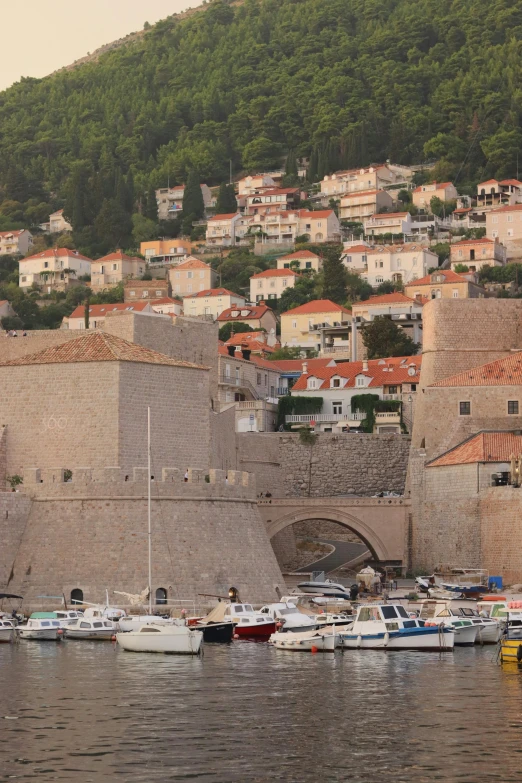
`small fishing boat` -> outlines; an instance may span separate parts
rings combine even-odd
[[[225,617],[227,604],[220,601],[205,617],[194,617],[186,619],[188,626],[202,631],[203,635],[203,639],[205,643],[230,643],[233,639],[236,623],[229,618]]]
[[[184,625],[163,625],[152,623],[143,625],[137,631],[121,632],[116,634],[117,643],[126,651],[138,652],[198,655],[203,641],[203,634],[200,630],[196,630]]]
[[[13,620],[4,618],[0,620],[0,643],[8,643],[15,640],[17,632]]]
[[[259,611],[260,614],[267,616],[274,620],[280,631],[289,631],[296,632],[313,630],[316,626],[316,621],[312,616],[300,612],[296,605],[290,602],[279,602],[277,603],[269,604],[262,607]]]
[[[316,630],[300,632],[282,631],[273,633],[269,639],[269,643],[278,649],[299,652],[334,652],[336,645],[336,635],[333,629]]]
[[[355,615],[342,612],[338,613],[324,612],[326,613],[320,613],[316,615],[316,622],[318,627],[321,628],[326,626],[339,627],[343,627],[354,622]]]
[[[59,609],[52,612],[55,616],[60,622],[61,627],[64,629],[70,626],[75,624],[83,615],[83,613],[76,610]]]
[[[145,623],[145,625],[153,623],[157,625],[170,625],[174,624],[174,620],[170,618],[166,618],[158,615],[158,616],[151,614],[144,614],[142,615],[128,615],[121,617],[118,621],[119,630],[123,632],[138,631]]]
[[[62,638],[63,631],[59,622],[54,615],[54,612],[34,612],[29,618],[27,624],[18,627],[18,632],[21,639],[30,640],[49,640],[56,641]]]
[[[479,625],[472,623],[470,619],[465,619],[452,608],[451,601],[438,601],[429,599],[421,602],[420,613],[420,618],[431,623],[452,627],[455,632],[455,646],[473,646],[477,640],[479,629]]]
[[[427,624],[423,619],[411,619],[403,606],[390,604],[374,605],[368,606],[362,606],[358,608],[356,618],[351,629],[340,633],[343,648],[357,649],[404,650],[433,651],[441,651],[452,650],[454,646],[455,630],[440,624]]]
[[[255,638],[268,639],[272,633],[276,632],[276,623],[270,616],[254,611],[252,605],[240,603],[225,603],[224,619],[228,619],[236,624],[235,631],[235,635],[241,638]]]
[[[500,635],[504,634],[509,624],[509,636],[510,640],[518,639],[522,640],[522,602],[518,601],[508,601],[502,597],[495,602],[483,601],[479,602],[477,605],[481,615],[487,615],[487,618],[480,618],[498,622],[500,627]]]
[[[99,640],[103,641],[112,640],[116,632],[117,627],[113,621],[103,618],[89,618],[81,617],[73,624],[66,627],[65,632],[66,638],[70,639]]]

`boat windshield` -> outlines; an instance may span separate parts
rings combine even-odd
[[[506,607],[503,605],[495,605],[492,610],[490,616],[493,617],[505,617],[508,613]]]
[[[291,615],[297,613],[297,609],[294,607],[295,608],[290,608],[280,609],[279,612],[282,616],[287,615]]]

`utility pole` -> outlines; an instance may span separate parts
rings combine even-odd
[[[230,158],[229,162],[230,166],[230,173],[229,180],[229,184],[232,184],[232,161]]]

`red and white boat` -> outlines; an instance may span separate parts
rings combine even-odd
[[[253,609],[252,605],[239,603],[229,603],[225,609],[224,617],[235,623],[235,636],[242,638],[261,638],[268,639],[276,630],[276,623],[274,619],[269,616],[261,614]]]

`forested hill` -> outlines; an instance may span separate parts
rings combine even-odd
[[[172,17],[157,24],[138,40],[102,56],[98,61],[40,80],[26,79],[0,94],[0,217],[28,224],[45,219],[51,207],[66,205],[70,216],[74,213],[77,231],[91,231],[105,202],[110,201],[128,215],[142,208],[152,187],[185,181],[190,170],[196,168],[202,180],[213,185],[227,179],[230,158],[235,171],[273,168],[289,150],[307,158],[315,148],[321,169],[353,166],[388,159],[404,163],[438,159],[437,176],[455,180],[464,189],[486,175],[514,175],[522,143],[520,123],[522,107],[522,3],[517,0],[252,0],[232,5],[216,0],[202,12],[183,19]],[[100,220],[108,223],[116,218],[108,207]]]

